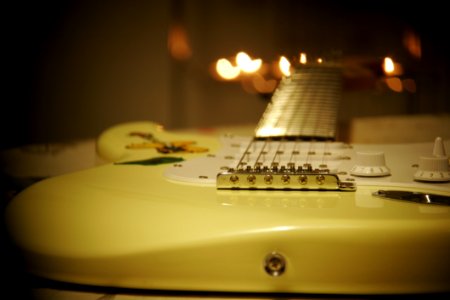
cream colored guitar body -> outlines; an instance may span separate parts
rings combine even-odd
[[[248,138],[228,136],[220,138],[198,135],[178,135],[165,132],[151,122],[137,122],[114,127],[104,132],[98,140],[98,153],[107,163],[88,170],[52,178],[35,184],[18,195],[7,208],[6,219],[11,234],[26,256],[30,273],[46,278],[80,284],[146,289],[233,292],[259,292],[355,294],[429,293],[450,291],[450,206],[388,199],[372,196],[378,190],[402,190],[450,196],[450,183],[427,183],[413,180],[419,158],[432,152],[434,143],[405,145],[367,145],[337,146],[336,158],[330,164],[342,180],[356,183],[356,191],[226,189],[216,189],[215,182],[217,173],[237,163],[233,153],[239,153]],[[358,151],[383,151],[391,175],[380,177],[359,177],[350,175]],[[162,154],[153,147],[138,149],[126,145],[143,143],[142,136],[130,135],[130,131],[150,133],[160,141],[195,141],[197,146],[210,149],[205,153],[190,153],[182,152]],[[153,165],[115,164],[156,157],[183,157],[183,162]]]

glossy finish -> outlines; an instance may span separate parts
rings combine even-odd
[[[189,183],[168,179],[164,175],[169,165],[146,166],[106,164],[95,168],[49,179],[35,184],[18,195],[7,208],[6,219],[10,232],[27,257],[30,272],[47,278],[83,284],[135,288],[227,292],[261,292],[355,294],[416,293],[449,291],[450,273],[450,207],[382,199],[372,195],[376,190],[393,188],[393,181],[385,181],[385,185],[366,184],[361,180],[355,192],[218,190],[207,182]],[[129,130],[152,131],[161,140],[196,140],[198,145],[210,149],[209,155],[219,150],[219,143],[215,138],[204,136],[180,136],[164,132],[154,124],[142,122],[117,126],[105,132],[99,139],[98,150],[104,160],[123,161],[160,156],[155,149],[130,150],[124,147],[133,137],[128,136]],[[285,260],[285,268],[280,276],[270,276],[266,270],[268,253],[279,253]],[[449,185],[441,185],[436,189],[433,184],[419,183],[416,187],[407,187],[412,191],[430,192],[450,196]],[[177,153],[189,161],[209,154]]]

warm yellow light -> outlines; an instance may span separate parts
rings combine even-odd
[[[385,57],[383,63],[383,69],[385,73],[385,74],[390,75],[394,73],[395,68],[394,61],[389,57]]]
[[[173,58],[181,61],[189,59],[192,55],[192,51],[186,29],[181,24],[176,24],[169,27],[168,38],[168,46],[169,52]]]
[[[258,129],[256,133],[256,135],[262,137],[277,136],[281,135],[285,133],[285,130],[281,128],[269,126],[265,127],[263,127]]]
[[[306,64],[307,62],[307,58],[306,53],[300,53],[299,63],[300,62],[302,64]]]
[[[323,59],[322,58],[318,58],[317,61],[320,65],[323,61]]]
[[[394,62],[394,60],[393,59],[389,57],[385,57],[382,66],[383,70],[387,76],[398,76],[403,75],[403,67],[400,63]]]
[[[411,30],[407,30],[404,34],[403,39],[403,43],[405,47],[414,58],[419,59],[421,58],[422,54],[421,39],[419,35],[418,34]]]
[[[236,56],[236,63],[237,65],[243,72],[248,73],[252,73],[258,71],[261,67],[262,63],[262,59],[258,59],[252,60],[250,56],[244,52],[239,52]]]
[[[254,89],[259,93],[263,94],[267,94],[271,93],[275,90],[277,83],[277,81],[273,79],[266,80],[262,75],[257,74],[253,77],[252,81]]]
[[[290,76],[291,74],[291,73],[290,69],[291,65],[289,61],[286,57],[282,56],[281,55],[279,62],[279,68],[281,72],[284,76]]]
[[[240,68],[232,65],[230,61],[224,58],[222,58],[217,61],[216,66],[216,70],[220,77],[226,80],[230,80],[234,79],[238,77],[240,73]]]
[[[386,85],[393,91],[398,92],[402,92],[403,88],[403,85],[401,80],[397,77],[391,77],[386,79]]]
[[[240,51],[236,56],[236,62],[238,66],[244,65],[252,61],[249,55],[244,52]]]

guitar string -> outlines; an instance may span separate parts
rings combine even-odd
[[[326,113],[328,113],[333,103],[332,99],[336,100],[336,96],[333,88],[332,93],[327,93],[323,94],[321,93],[324,87],[325,86],[330,88],[335,80],[335,75],[331,70],[329,74],[324,70],[321,73],[317,72],[313,73],[313,77],[319,77],[324,74],[328,76],[324,80],[324,86],[318,86],[317,88],[319,91],[318,95],[316,95],[316,101],[314,101],[315,107],[316,112],[319,106],[327,108]],[[327,165],[327,157],[328,147],[329,143],[324,142],[320,150],[321,153],[321,158],[319,161],[319,169],[322,169],[323,166]],[[315,121],[314,132],[314,136],[318,136],[319,132],[322,119],[317,117],[314,121]],[[329,129],[330,122],[329,118],[326,120],[326,124],[321,124],[325,126],[325,130]],[[316,153],[317,155],[318,150],[311,149],[310,153]],[[324,132],[323,135],[328,135],[328,132]],[[329,76],[327,75],[331,75],[331,79]],[[328,115],[324,117],[330,117]]]
[[[307,119],[311,118],[311,114],[307,114],[306,115],[304,107],[308,107],[309,103],[305,103],[310,101],[308,96],[310,91],[309,91],[312,84],[310,84],[312,82],[308,82],[309,84],[306,84],[307,78],[304,73],[300,73],[298,74],[299,78],[297,79],[300,84],[299,86],[300,90],[301,96],[299,96],[299,99],[303,99],[303,101],[298,101],[296,107],[296,113],[302,118],[301,121],[300,132],[304,132],[305,134],[306,128],[306,124]]]
[[[328,153],[328,148],[329,144],[328,142],[324,142],[324,148],[323,146],[322,156],[321,165],[323,166],[327,165],[327,154],[325,153]],[[322,168],[320,165],[319,167],[322,169]]]
[[[334,111],[333,115],[334,123],[336,122],[335,117],[336,119],[335,109],[336,111],[336,103],[338,95],[337,96],[338,91],[334,89],[337,81],[339,81],[338,75],[335,72],[337,71],[329,71],[333,73],[331,73],[331,78],[328,78],[327,84],[328,88],[328,92],[325,97],[328,103],[327,108],[328,106],[327,113]],[[331,158],[332,153],[330,148],[331,144],[329,142],[325,142],[322,157],[322,161],[321,165],[328,169],[329,169],[328,163]],[[328,128],[329,126],[330,118],[327,118]],[[332,86],[332,89],[329,88]],[[335,125],[335,123],[333,127],[337,125]],[[334,133],[333,135],[335,135],[335,131]],[[335,108],[334,109],[329,108]]]
[[[252,139],[246,148],[237,164],[235,169],[238,170],[240,167],[244,165],[244,162],[243,162],[246,156],[247,156],[247,159],[250,160],[250,149],[254,142],[254,139]]]
[[[277,157],[277,153],[279,149],[280,145],[280,143],[278,143],[278,145],[276,149],[274,155],[273,153],[273,157],[270,164],[270,167],[273,167],[276,159]]]
[[[314,140],[308,142],[304,142],[299,138],[294,139],[293,141],[289,141],[284,138],[279,141],[275,151],[272,151],[271,146],[277,143],[270,140],[265,140],[261,146],[257,144],[262,142],[253,140],[249,143],[242,155],[235,169],[239,169],[247,164],[244,160],[251,161],[251,157],[257,149],[259,152],[254,163],[253,168],[255,168],[259,165],[268,167],[281,160],[287,149],[291,151],[288,163],[292,163],[296,166],[310,164],[314,161],[319,161],[321,165],[327,165],[328,159],[328,150],[330,146],[330,142],[319,143]],[[306,148],[305,152],[306,156],[302,164],[300,160],[303,154],[302,145]],[[266,155],[273,152],[271,163],[267,164],[268,160],[266,159]],[[312,157],[317,157],[318,152],[322,153],[320,159],[315,159]],[[253,151],[249,150],[253,147]],[[321,144],[321,149],[318,148]],[[292,147],[289,147],[291,143]]]
[[[276,149],[272,160],[270,165],[273,167],[276,163],[276,165],[280,165],[279,161],[278,164],[276,161],[277,157],[280,162],[281,160],[282,154],[284,153],[284,149],[283,149],[286,143],[286,141],[283,137],[278,143],[277,149]]]
[[[320,168],[320,165],[323,164],[325,158],[324,155],[324,147],[325,143],[320,143],[315,140],[311,140],[309,146],[307,160],[308,165],[313,169]],[[322,107],[324,104],[323,98],[315,97],[310,99],[310,105],[313,109],[312,110],[316,112],[319,111],[319,107]],[[312,126],[312,136],[320,136],[319,132],[321,129],[321,125],[320,127],[322,121],[320,117],[316,116],[314,120],[314,126]],[[313,165],[313,161],[319,162],[318,166]],[[321,153],[321,157],[318,157],[319,153]]]
[[[312,149],[313,144],[313,140],[312,140],[308,142],[307,147],[305,162],[304,161],[303,166],[311,164],[310,163],[310,157]],[[311,97],[305,97],[305,102],[309,102],[305,105],[311,107]],[[308,91],[311,85],[308,84],[305,93],[309,95],[309,91]],[[306,119],[305,117],[303,120],[303,126],[301,127],[305,127]],[[308,114],[309,118],[308,121],[308,123],[310,118],[311,120],[311,114]],[[305,130],[307,129],[302,129]],[[314,111],[313,109],[312,111]],[[316,117],[317,119],[317,116]]]
[[[298,159],[294,159],[295,156],[297,158],[297,154],[299,158],[300,156],[300,150],[297,150],[298,144],[299,146],[300,140],[297,138],[295,138],[293,147],[289,161],[291,163],[293,163],[294,167],[294,168],[299,165],[298,164],[297,160]]]
[[[263,160],[264,158],[264,154],[265,156],[264,152],[267,145],[267,141],[269,140],[265,140],[263,145],[256,159],[255,163],[253,167],[255,169],[259,166],[264,166],[264,164],[263,163],[259,164],[261,156],[263,156]]]
[[[291,117],[286,130],[287,132],[292,133],[292,129],[295,123],[300,125],[295,134],[298,136],[305,134],[298,134],[305,131],[305,126],[307,118],[312,116],[305,114],[304,107],[305,107],[304,102],[308,101],[307,95],[309,91],[310,84],[302,83],[305,79],[301,72],[291,79],[296,81],[301,84],[294,86],[299,89],[294,89],[296,100],[291,108],[291,115],[296,114],[297,118],[301,118],[299,123],[295,118]],[[301,138],[295,138],[294,149],[298,146],[300,146],[298,157],[299,161],[301,159]],[[300,164],[304,165],[300,161],[293,163],[296,165]],[[293,150],[291,157],[292,158],[294,154],[297,150]],[[302,99],[304,101],[297,101]],[[297,76],[299,78],[293,78]],[[308,159],[308,153],[307,156]]]
[[[302,84],[300,84],[303,101],[297,106],[298,112],[302,112],[301,115],[302,119],[301,120],[301,132],[303,132],[303,136],[308,135],[308,129],[306,125],[311,121],[309,120],[315,117],[311,114],[305,114],[305,107],[309,107],[311,104],[311,100],[310,96],[311,88],[313,84],[310,81],[308,77],[305,73],[309,73],[306,70],[304,73],[298,74],[302,76],[298,79]],[[306,156],[304,160],[299,162],[302,168],[309,163],[310,155],[310,151],[311,143],[306,141],[306,153],[305,151]],[[300,148],[303,143],[302,143],[300,139]],[[298,157],[301,159],[301,156]]]

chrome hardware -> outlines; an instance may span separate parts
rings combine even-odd
[[[341,149],[345,145],[341,143],[337,145],[333,142],[308,142],[285,140],[272,141],[272,140],[253,139],[249,141],[240,159],[234,163],[234,167],[227,170],[220,170],[216,178],[216,188],[221,189],[248,189],[289,190],[356,190],[356,183],[343,183],[348,181],[338,176],[337,166],[340,159],[346,152]],[[252,148],[252,154],[247,156],[248,150]],[[325,152],[331,154],[325,156]],[[313,153],[313,157],[309,156]]]
[[[273,180],[273,176],[271,174],[268,174],[264,175],[264,182],[269,185],[272,184]]]
[[[316,178],[316,180],[317,184],[322,185],[324,184],[325,180],[325,176],[323,175],[318,175]]]
[[[299,169],[292,171],[291,169],[281,168],[276,170],[267,168],[248,168],[244,169],[231,169],[221,172],[217,176],[217,189],[270,189],[293,190],[335,190],[352,191],[356,189],[356,184],[350,180],[341,181],[337,175],[326,170],[320,170],[318,169],[310,171],[307,169]]]
[[[308,177],[305,175],[300,175],[299,178],[299,183],[303,185],[307,184],[308,181]]]
[[[237,184],[239,181],[239,177],[236,175],[231,175],[229,178],[230,182],[233,184]]]
[[[355,191],[356,189],[356,184],[354,182],[350,181],[340,181],[339,184],[339,190],[344,191]]]
[[[286,174],[285,174],[281,176],[281,180],[283,184],[289,184],[290,180],[290,176]]]
[[[450,205],[450,196],[441,195],[424,193],[418,192],[414,192],[398,190],[380,190],[373,193],[374,196],[392,200],[400,200],[423,204],[447,205]]]
[[[279,253],[275,252],[273,252],[268,254],[265,258],[264,263],[264,268],[267,273],[271,276],[276,277],[280,276],[285,272],[286,268],[286,261],[284,257],[284,256]]]

